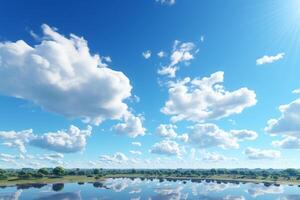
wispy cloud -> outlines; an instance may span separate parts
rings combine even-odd
[[[148,50],[144,52],[143,51],[142,55],[145,59],[149,59],[151,56],[151,52],[152,51]]]
[[[275,150],[263,149],[251,148],[247,148],[244,153],[248,156],[249,159],[257,160],[260,159],[276,159],[281,157],[281,155],[280,151]]]
[[[257,59],[256,62],[257,65],[262,65],[271,63],[275,62],[284,58],[285,54],[286,53],[279,53],[279,54],[272,56],[270,56],[266,55],[262,57]]]
[[[174,5],[176,2],[176,0],[156,0],[156,2],[158,2],[162,4],[169,5]]]
[[[291,92],[294,94],[300,94],[300,88],[298,88],[294,90]]]

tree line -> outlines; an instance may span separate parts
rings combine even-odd
[[[142,177],[148,177],[146,176],[155,177],[196,177],[202,178],[214,176],[232,176],[240,178],[251,179],[273,179],[271,180],[286,179],[286,180],[295,179],[300,180],[300,170],[291,168],[282,170],[272,169],[104,169],[100,168],[94,169],[65,169],[62,167],[57,167],[53,168],[47,168],[33,169],[29,168],[17,169],[0,169],[0,179],[3,180],[7,179],[10,177],[16,177],[20,179],[27,179],[49,177],[78,176],[87,176],[94,177],[98,178],[106,176],[119,175],[136,175]]]

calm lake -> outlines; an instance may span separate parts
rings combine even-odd
[[[12,187],[4,187],[0,188],[0,200],[31,200],[33,199],[40,200],[95,200],[124,199],[137,200],[143,199],[148,200],[175,200],[186,199],[209,200],[250,200],[254,199],[259,200],[300,200],[300,187],[294,186],[265,186],[262,184],[255,184],[249,183],[245,184],[208,182],[202,181],[203,182],[178,181],[173,182],[166,181],[160,182],[159,180],[121,179],[109,179],[101,183],[77,183],[37,185]]]

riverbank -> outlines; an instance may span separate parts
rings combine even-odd
[[[221,176],[219,175],[214,176],[198,177],[187,177],[165,176],[153,176],[138,174],[116,174],[112,175],[107,175],[103,177],[99,178],[95,176],[74,176],[52,177],[37,178],[25,179],[20,179],[16,177],[11,177],[6,180],[0,180],[0,186],[9,186],[31,184],[47,184],[58,183],[95,182],[99,182],[103,181],[108,178],[130,178],[153,179],[158,179],[161,181],[175,181],[179,180],[183,181],[202,182],[200,181],[223,183],[262,183],[267,186],[274,185],[278,186],[281,185],[295,185],[300,186],[300,180],[294,179],[286,180],[288,179],[281,179],[275,180],[269,179],[265,179],[262,177],[258,177],[255,179],[243,178],[238,176],[228,175]]]
[[[64,176],[62,177],[53,177],[55,178],[49,177],[38,178],[24,179],[20,179],[16,177],[12,177],[7,179],[8,180],[0,180],[0,186],[10,186],[26,184],[40,184],[59,183],[64,183],[83,182],[95,182],[100,181],[105,179],[96,179],[95,177],[81,176]]]

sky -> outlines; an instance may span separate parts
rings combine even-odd
[[[19,1],[12,0],[0,2],[0,168],[15,168],[30,167],[35,168],[61,166],[68,168],[222,168],[300,168],[298,157],[300,146],[300,56],[300,2],[296,0],[256,0],[250,1],[230,0],[139,0],[63,1]]]

